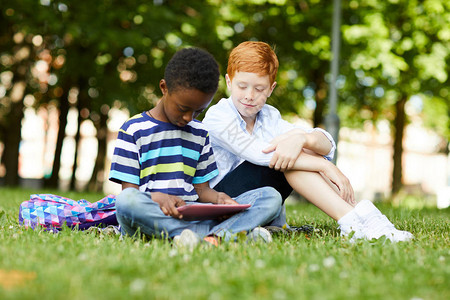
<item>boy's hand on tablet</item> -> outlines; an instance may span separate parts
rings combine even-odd
[[[194,184],[194,188],[196,189],[197,194],[199,197],[198,201],[201,202],[205,203],[222,204],[239,204],[226,194],[222,192],[218,192],[213,189],[209,187],[209,183],[207,182],[206,182],[198,184]]]
[[[217,200],[216,204],[223,204],[234,205],[238,205],[239,203],[234,200],[226,194],[222,192],[218,192]]]
[[[155,193],[151,193],[152,197],[152,200],[159,204],[160,207],[162,211],[165,215],[174,217],[181,220],[182,216],[176,208],[185,205],[185,201],[178,197],[173,195],[170,195],[158,192],[153,192]]]

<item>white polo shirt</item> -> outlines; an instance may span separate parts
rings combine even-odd
[[[321,128],[305,128],[301,126],[294,125],[282,119],[279,111],[266,103],[258,113],[252,134],[247,132],[245,122],[234,105],[231,97],[222,99],[215,105],[209,108],[202,122],[203,122],[210,135],[210,140],[214,153],[219,171],[219,175],[210,181],[210,186],[213,187],[223,179],[223,177],[240,165],[245,160],[257,165],[268,166],[273,154],[273,153],[263,153],[262,150],[268,147],[274,138],[295,128],[299,128],[308,133],[317,130],[321,131],[328,138],[332,144],[332,148],[325,158],[329,160],[333,158],[336,147],[335,143],[331,135]]]

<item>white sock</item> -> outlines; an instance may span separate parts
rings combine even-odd
[[[362,200],[355,206],[354,210],[357,215],[362,219],[364,219],[368,216],[372,214],[381,214],[381,213],[375,205],[369,200]]]

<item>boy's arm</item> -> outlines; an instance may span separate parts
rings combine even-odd
[[[199,197],[198,201],[201,202],[205,203],[222,204],[235,204],[233,205],[239,204],[226,194],[222,192],[218,192],[213,189],[212,190],[209,186],[209,182],[203,182],[205,183],[195,184],[193,185]]]
[[[264,153],[274,152],[268,167],[283,171],[291,169],[302,151],[304,149],[316,154],[323,156],[329,154],[333,146],[329,139],[321,132],[317,130],[308,133],[298,127],[278,136],[272,141],[270,146],[263,150]]]
[[[162,211],[166,215],[171,216],[175,218],[181,219],[182,215],[178,212],[177,207],[185,205],[185,202],[180,198],[176,196],[172,195],[165,194],[160,192],[151,192],[151,198],[154,202],[158,203]],[[129,188],[134,188],[140,190],[138,185],[126,182],[122,182],[122,190]]]
[[[307,132],[299,128],[295,128],[283,134],[278,136],[273,140],[271,142],[272,145],[277,144],[286,139],[293,140],[299,140],[301,143],[303,148],[310,150],[322,156],[328,155],[332,149],[333,145],[330,140],[326,137],[324,133],[318,130],[314,130],[310,132]]]
[[[123,190],[127,188],[134,188],[139,190],[139,186],[138,185],[127,182],[122,182],[122,190]]]
[[[332,160],[336,147],[335,142],[331,134],[321,128],[307,128],[300,125],[295,125],[287,121],[282,118],[277,110],[276,121],[276,130],[279,132],[276,137],[271,143],[278,141],[287,137],[294,138],[299,138],[299,136],[304,135],[307,140],[304,148],[312,151],[320,155],[325,156],[328,160]]]

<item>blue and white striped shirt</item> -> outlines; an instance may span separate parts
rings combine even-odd
[[[205,183],[218,175],[218,171],[209,139],[208,133],[201,122],[193,120],[184,127],[179,127],[172,124],[155,120],[144,112],[131,118],[124,123],[119,131],[113,155],[109,180],[119,183],[126,182],[138,185],[140,190],[144,192],[160,192],[177,196],[186,201],[194,201],[199,198],[192,184]]]

